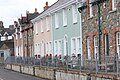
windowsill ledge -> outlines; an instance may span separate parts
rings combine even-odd
[[[55,29],[59,29],[57,26]]]
[[[63,25],[63,27],[67,27],[67,23],[66,25]]]
[[[79,22],[75,21],[77,22],[73,22],[73,24],[77,24]]]
[[[88,17],[88,20],[92,19],[96,16],[90,16],[92,17]]]
[[[112,9],[114,10],[109,11],[109,14],[116,12],[117,12],[117,9]]]
[[[49,30],[48,28],[47,32],[51,31]]]

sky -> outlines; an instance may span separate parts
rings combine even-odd
[[[45,6],[46,1],[48,1],[48,4],[49,6],[56,2],[58,0],[0,0],[0,21],[3,21],[4,25],[4,27],[10,27],[8,26],[14,23],[14,21],[19,20],[17,19],[21,17],[22,16],[20,15],[25,16],[26,12],[26,11],[30,11],[28,12],[33,13],[36,7],[38,11],[38,12],[42,12],[43,11],[43,7]]]

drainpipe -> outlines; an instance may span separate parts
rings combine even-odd
[[[97,4],[98,8],[98,38],[99,44],[98,42],[99,46],[98,44],[99,48],[99,64],[101,64],[101,34],[102,36],[101,27],[101,23],[100,19],[101,15],[100,10],[100,4],[99,3]]]

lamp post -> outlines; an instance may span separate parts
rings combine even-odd
[[[99,43],[98,41],[99,46],[98,44],[99,48],[99,62],[101,65],[101,34],[102,36],[101,27],[101,23],[100,16],[101,18],[100,8],[100,4],[97,4],[98,8],[98,39]]]
[[[94,0],[94,1],[89,4],[92,4],[92,6],[97,5],[98,11],[98,42],[99,52],[98,56],[99,54],[99,64],[101,64],[101,34],[102,36],[101,27],[101,22],[100,17],[101,17],[100,4],[108,0]],[[86,9],[88,5],[83,3],[83,6],[79,7],[78,10],[81,14],[82,10]]]

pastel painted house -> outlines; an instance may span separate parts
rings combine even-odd
[[[58,0],[52,7],[51,13],[52,15],[52,25],[53,35],[53,39],[54,45],[53,43],[54,52],[54,56],[62,56],[62,57],[67,55],[69,56],[73,56],[73,55],[77,57],[79,53],[80,54],[83,55],[82,48],[82,33],[81,18],[81,14],[79,14],[78,9],[78,8],[80,5],[80,0],[79,1],[77,0]]]
[[[46,4],[44,8],[44,11],[40,13],[40,15],[34,19],[33,18],[32,22],[34,26],[34,34],[33,32],[34,38],[34,54],[37,58],[47,56],[45,55],[49,55],[49,56],[53,54],[52,43],[52,16],[50,15],[51,5],[49,8],[48,3],[47,1]]]

